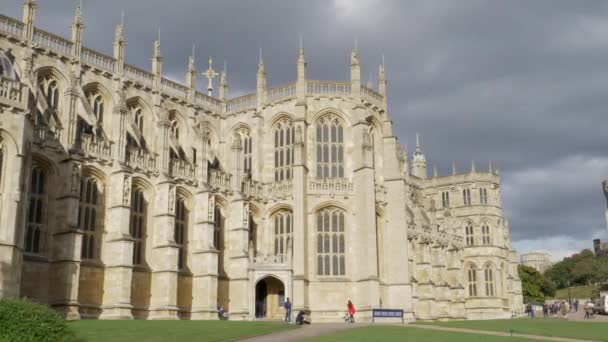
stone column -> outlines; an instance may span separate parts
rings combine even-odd
[[[154,208],[154,232],[148,240],[152,243],[149,264],[151,267],[151,286],[150,319],[177,319],[177,293],[178,271],[178,256],[179,246],[174,242],[175,209],[176,193],[175,184],[168,180],[162,179],[156,186],[156,192]]]
[[[131,206],[131,192],[132,178],[130,173],[120,169],[115,169],[109,177],[107,204],[107,221],[105,225],[106,233],[104,238],[101,259],[105,266],[104,287],[102,302],[102,312],[99,319],[132,319],[131,286],[133,266],[133,239],[130,234],[129,230]]]
[[[225,253],[227,253],[228,260],[226,267],[227,275],[229,279],[229,309],[231,313],[231,319],[241,320],[249,318],[248,302],[249,298],[248,276],[249,260],[247,251],[248,247],[248,229],[245,218],[248,217],[248,204],[244,199],[237,196],[233,199],[229,205],[229,209],[230,215],[227,219],[226,232],[227,230],[227,237]]]
[[[307,137],[307,126],[305,120],[295,122],[294,157],[294,162],[292,174],[293,216],[293,231],[292,288],[291,298],[292,304],[292,312],[298,312],[299,310],[308,311],[309,307],[307,292],[308,275],[308,252],[307,243],[309,236],[307,233],[308,227],[306,197],[307,190],[306,185],[308,174],[308,170],[306,166],[306,152],[305,137]],[[306,108],[303,105],[296,108],[300,117],[304,117]],[[271,246],[271,237],[267,246]],[[271,231],[272,227],[268,227],[269,234]]]
[[[409,223],[414,221],[404,207],[404,203],[408,204],[408,193],[403,174],[403,166],[404,158],[395,137],[390,134],[390,123],[385,123],[383,145],[385,156],[384,160],[385,180],[384,184],[387,188],[385,214],[386,224],[383,231],[384,264],[385,278],[384,282],[386,298],[383,298],[383,307],[403,308],[407,320],[413,320],[412,291],[412,286],[410,280],[413,271],[406,262],[410,252],[407,247]]]
[[[52,263],[50,270],[50,304],[62,313],[68,319],[79,319],[78,304],[78,293],[81,251],[82,234],[78,229],[78,217],[81,174],[81,166],[79,161],[67,160],[61,165],[63,181],[59,189],[60,194],[57,200],[58,207],[62,209],[56,213],[57,222],[62,224],[54,230],[53,235]]]
[[[14,136],[20,143],[18,147],[12,143],[13,139],[4,138],[0,130],[0,146],[3,155],[4,171],[3,188],[0,189],[0,215],[2,219],[2,229],[0,229],[0,270],[2,277],[0,284],[0,298],[13,297],[18,297],[20,293],[21,276],[23,256],[24,226],[27,204],[27,193],[24,187],[25,181],[28,177],[29,168],[25,167],[23,148],[24,131],[16,132]],[[25,115],[19,116],[24,124]],[[17,118],[17,114],[12,117]]]
[[[199,191],[195,194],[194,207],[199,209],[193,212],[194,218],[193,234],[189,242],[189,246],[191,251],[191,270],[193,274],[192,280],[193,296],[192,302],[191,319],[218,319],[216,307],[217,303],[218,273],[218,251],[214,246],[214,224],[215,220],[214,197],[205,187],[201,187]]]
[[[369,133],[369,126],[364,124],[356,124],[353,128],[353,135],[361,138],[355,149],[355,157],[353,161],[354,172],[353,179],[356,192],[362,194],[368,194],[364,196],[357,196],[354,204],[355,210],[352,216],[348,215],[352,221],[348,226],[353,230],[348,232],[351,237],[348,241],[353,244],[353,249],[359,251],[355,258],[346,264],[352,268],[345,273],[352,276],[357,283],[357,294],[358,310],[362,313],[361,317],[371,317],[370,309],[380,307],[380,292],[377,265],[377,247],[375,185],[373,163],[373,147]],[[363,116],[364,108],[356,108],[355,111],[359,112],[358,118]]]

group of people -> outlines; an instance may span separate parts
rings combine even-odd
[[[292,304],[288,296],[282,307],[285,309],[285,317],[284,321],[287,323],[291,323],[292,308]],[[345,317],[345,321],[352,323],[354,323],[354,316],[356,312],[355,308],[350,299],[347,304],[347,312]],[[310,321],[306,319],[304,310],[300,310],[297,315],[295,321],[296,325],[310,324]],[[220,303],[217,304],[218,317],[221,321],[229,318],[229,314]]]
[[[565,317],[569,313],[573,311],[578,312],[579,307],[579,303],[578,299],[573,302],[564,300],[560,301],[555,301],[552,303],[543,303],[543,317],[558,316],[556,315],[560,314]]]
[[[354,323],[354,317],[356,310],[352,302],[348,299],[347,306],[347,312],[344,318],[346,322]],[[289,298],[287,298],[283,305],[285,310],[285,322],[290,324],[291,320],[292,308],[292,304]],[[305,318],[305,311],[300,310],[296,318],[295,323],[298,325],[306,324],[310,324],[310,321]]]
[[[583,311],[584,309],[585,314],[584,319],[594,319],[595,317],[595,313],[594,304],[591,302],[587,302],[584,306]]]

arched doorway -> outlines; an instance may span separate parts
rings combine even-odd
[[[255,288],[255,317],[258,319],[275,319],[282,320],[284,315],[283,306],[285,299],[285,286],[280,280],[272,276],[268,276],[258,281]]]

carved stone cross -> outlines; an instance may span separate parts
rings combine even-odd
[[[209,61],[209,67],[203,74],[208,80],[208,86],[207,91],[208,89],[208,95],[210,96],[212,95],[213,85],[213,78],[214,78],[219,75],[212,67],[212,58],[210,58]]]

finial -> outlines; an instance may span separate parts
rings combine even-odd
[[[495,169],[496,170],[495,173],[496,175],[500,175],[500,171],[499,166],[498,164]]]
[[[193,43],[192,46],[192,57],[194,60],[195,54],[195,43]]]
[[[302,34],[300,34],[299,39],[299,49],[302,50],[303,50],[303,38]]]
[[[417,149],[420,148],[420,144],[419,135],[420,134],[416,133],[416,147]]]
[[[81,0],[79,5],[77,6],[75,10],[74,21],[74,25],[81,24],[82,22],[82,0]]]
[[[433,170],[433,177],[438,177],[437,163],[435,162],[434,161]]]
[[[161,36],[161,29],[159,25],[158,30],[158,41],[160,44]]]
[[[224,66],[223,70],[226,74],[227,72],[227,61],[228,60],[224,59]]]
[[[474,160],[472,160],[471,163],[471,173],[475,173],[476,171],[476,165]]]
[[[386,55],[382,54],[382,67],[384,71],[385,65],[385,56]]]
[[[367,88],[372,89],[373,85],[372,87],[372,72],[370,72],[369,75],[369,79],[367,84]]]
[[[454,161],[452,161],[452,174],[455,175],[456,173],[456,162]]]
[[[209,59],[209,67],[205,72],[203,75],[208,79],[208,86],[207,91],[208,89],[208,95],[210,96],[212,95],[213,85],[212,80],[218,75],[216,71],[214,69],[213,71],[212,62],[213,62],[211,56]]]
[[[121,25],[125,26],[124,25],[125,12],[123,8],[121,15]]]
[[[356,52],[358,49],[358,38],[359,37],[355,36],[355,42],[354,40],[355,45],[354,48]]]
[[[262,60],[262,47],[259,47],[259,59],[261,63]]]
[[[488,171],[491,175],[493,172],[492,161],[490,160],[489,159],[488,167]]]

